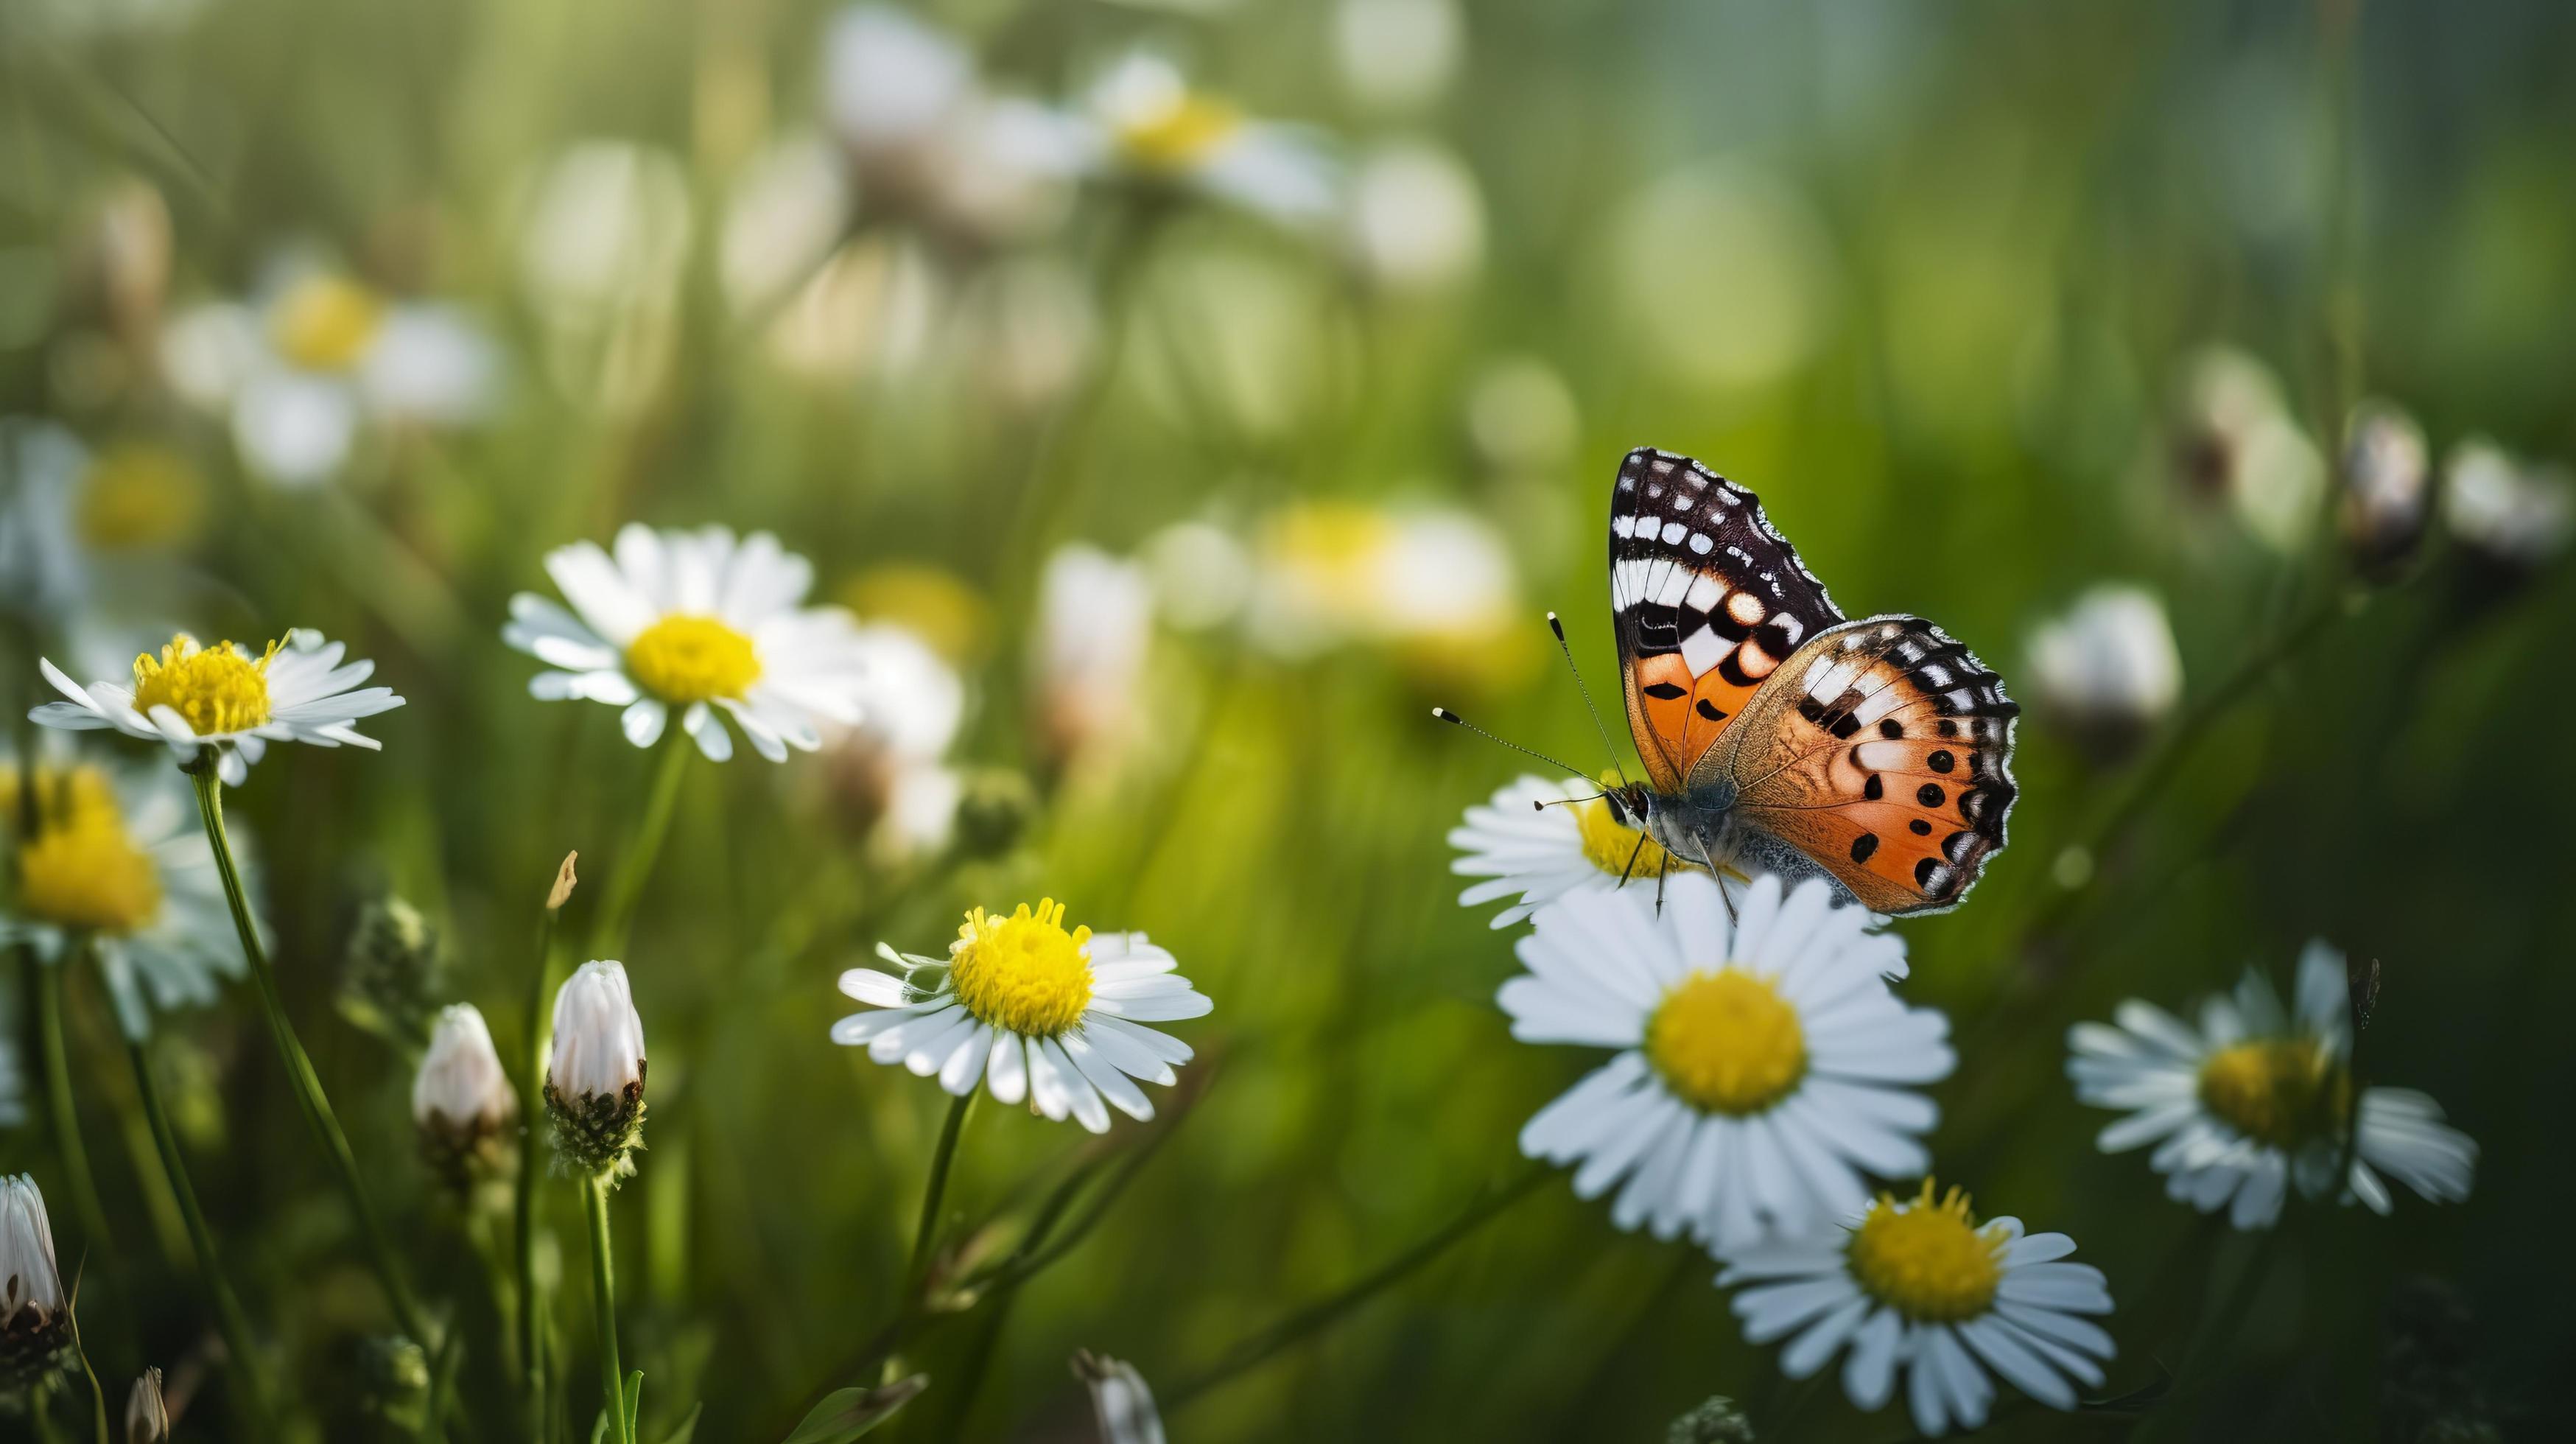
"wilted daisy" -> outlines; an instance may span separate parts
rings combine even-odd
[[[544,1094],[558,1150],[573,1167],[586,1174],[611,1176],[634,1171],[630,1153],[637,1145],[645,1110],[644,1091],[647,1063],[642,1026],[623,965],[615,960],[592,960],[575,971],[559,989],[552,1016]]]
[[[417,1070],[412,1091],[412,1113],[434,1164],[462,1179],[471,1168],[492,1164],[502,1157],[504,1133],[517,1116],[518,1102],[482,1014],[472,1003],[450,1005],[440,1012]]]
[[[1462,823],[1448,833],[1448,844],[1466,854],[1452,862],[1452,873],[1482,879],[1460,894],[1461,905],[1473,908],[1516,895],[1519,900],[1495,915],[1491,925],[1499,930],[1525,919],[1540,907],[1571,894],[1605,892],[1619,888],[1623,877],[1652,891],[1656,877],[1693,867],[1672,855],[1623,816],[1606,788],[1580,779],[1551,780],[1525,775],[1499,789],[1487,803],[1469,806]]]
[[[1064,928],[1064,905],[1043,898],[1034,910],[1024,903],[1007,917],[976,908],[968,913],[945,959],[899,953],[881,944],[877,953],[901,974],[865,968],[847,970],[838,981],[842,992],[879,1010],[843,1018],[831,1029],[834,1042],[867,1048],[872,1061],[901,1064],[962,1099],[985,1080],[995,1100],[1013,1106],[1025,1100],[1050,1120],[1072,1117],[1095,1134],[1108,1130],[1110,1106],[1140,1120],[1152,1118],[1153,1107],[1134,1079],[1169,1086],[1194,1050],[1146,1024],[1204,1016],[1213,1004],[1174,971],[1175,959],[1140,932],[1095,934],[1087,927]]]
[[[865,684],[851,615],[840,608],[800,606],[812,583],[812,566],[764,531],[739,540],[725,527],[661,531],[630,523],[616,537],[614,555],[587,540],[555,549],[544,563],[572,610],[529,592],[514,596],[503,639],[554,668],[531,679],[530,693],[543,700],[589,699],[621,707],[624,734],[638,748],[655,745],[677,707],[683,731],[715,762],[730,758],[734,744],[718,713],[729,715],[761,757],[783,762],[790,746],[810,752],[820,747],[823,724],[857,725]]]
[[[2109,582],[2088,590],[2064,613],[2041,624],[2031,634],[2026,648],[2040,704],[2094,753],[2108,758],[2129,750],[2180,700],[2183,662],[2161,599],[2148,588]]]
[[[1082,1350],[1072,1355],[1071,1368],[1090,1393],[1101,1444],[1164,1444],[1166,1436],[1150,1388],[1136,1367],[1124,1361]]]
[[[1309,223],[1329,218],[1338,203],[1338,166],[1318,136],[1304,127],[1251,119],[1227,99],[1194,87],[1175,64],[1159,55],[1137,51],[1105,69],[1076,112],[1060,117],[1045,161],[1072,173],[1192,190],[1282,223]]]
[[[184,768],[196,763],[201,750],[212,749],[219,778],[238,787],[272,742],[302,742],[325,747],[348,745],[379,751],[382,744],[355,731],[356,721],[404,705],[388,686],[361,687],[375,665],[366,659],[343,664],[346,648],[309,629],[294,629],[255,655],[228,640],[208,647],[182,632],[155,655],[137,655],[131,685],[101,680],[80,687],[49,660],[39,660],[44,677],[69,700],[39,705],[29,715],[40,724],[72,730],[109,729],[167,744]]]
[[[1686,1230],[1713,1248],[1726,1249],[1856,1211],[1868,1194],[1863,1177],[1919,1174],[1929,1160],[1918,1136],[1932,1128],[1937,1109],[1914,1088],[1947,1076],[1954,1062],[1943,1014],[1904,1006],[1887,984],[1907,970],[1902,941],[1872,928],[1863,909],[1832,907],[1830,886],[1813,878],[1786,892],[1776,875],[1754,879],[1732,920],[1715,880],[1689,872],[1666,880],[1659,914],[1653,887],[1575,892],[1541,908],[1515,952],[1529,971],[1506,982],[1497,996],[1519,1040],[1623,1050],[1536,1114],[1520,1133],[1525,1155],[1578,1166],[1573,1187],[1585,1199],[1620,1185],[1613,1222],[1668,1238]]]
[[[44,1384],[71,1361],[72,1324],[44,1200],[31,1176],[0,1177],[0,1396]]]
[[[2322,941],[2310,943],[2299,961],[2293,1007],[2287,1010],[2267,980],[2251,970],[2232,993],[2204,999],[2198,1029],[2143,1000],[2128,1000],[2115,1011],[2116,1026],[2081,1022],[2070,1029],[2068,1071],[2081,1101],[2130,1114],[2102,1131],[2097,1142],[2106,1153],[2157,1144],[2150,1163],[2167,1177],[2167,1195],[2209,1213],[2226,1206],[2233,1227],[2252,1230],[2273,1225],[2291,1186],[2308,1198],[2357,1198],[2383,1214],[2393,1207],[2383,1174],[2394,1177],[2431,1201],[2460,1201],[2471,1191],[2478,1149],[2473,1139],[2447,1124],[2435,1100],[2415,1090],[2374,1086],[2353,1097],[2349,995],[2343,956]],[[2349,1147],[2351,1165],[2343,1180],[2334,1176]]]
[[[18,887],[0,914],[0,941],[27,943],[46,965],[67,965],[77,943],[85,940],[100,962],[124,1032],[135,1039],[148,1035],[151,1012],[214,1002],[218,979],[242,977],[246,965],[233,931],[221,878],[189,790],[176,773],[162,768],[112,770],[93,764],[39,763],[33,774],[39,817],[33,836],[19,837],[24,771],[13,761],[0,761],[0,824],[12,841]],[[230,833],[238,855],[249,841],[238,825]]]
[[[1916,1197],[1900,1200],[1884,1193],[1853,1217],[1799,1236],[1726,1251],[1720,1286],[1744,1286],[1732,1302],[1749,1342],[1760,1344],[1795,1335],[1779,1357],[1788,1378],[1810,1377],[1846,1348],[1843,1388],[1857,1408],[1876,1411],[1892,1398],[1901,1371],[1914,1424],[1927,1436],[1983,1425],[1995,1394],[1989,1371],[2050,1408],[2072,1410],[2078,1384],[2098,1387],[2115,1346],[2107,1333],[2084,1316],[2110,1313],[2113,1304],[2099,1269],[2064,1261],[2076,1247],[2064,1233],[2025,1235],[2019,1219],[1997,1218],[1980,1226],[1959,1189],[1938,1198],[1928,1177]]]

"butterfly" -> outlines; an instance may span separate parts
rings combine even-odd
[[[1861,906],[1890,915],[1946,911],[1959,902],[2006,840],[2006,820],[2017,793],[2009,767],[2019,706],[2007,697],[2001,678],[1930,621],[1902,614],[1848,620],[1768,518],[1755,494],[1686,457],[1642,447],[1623,459],[1613,493],[1609,546],[1612,611],[1630,730],[1649,779],[1611,789],[1612,814],[1682,859],[1717,871],[1740,859],[1794,880],[1820,875]]]

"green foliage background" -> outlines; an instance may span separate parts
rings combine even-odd
[[[480,1269],[414,1156],[406,1060],[333,1010],[334,973],[357,904],[390,889],[424,908],[513,1059],[539,899],[567,848],[604,878],[651,775],[602,707],[534,703],[497,627],[547,548],[634,520],[774,529],[834,586],[877,563],[928,561],[966,578],[991,608],[962,758],[1040,776],[1023,667],[1037,559],[1072,538],[1126,551],[1175,518],[1258,515],[1291,498],[1447,498],[1489,516],[1518,561],[1527,653],[1483,669],[1352,647],[1290,664],[1212,634],[1158,639],[1139,755],[1052,787],[1020,843],[998,857],[887,870],[835,825],[815,760],[695,767],[627,958],[654,1050],[649,1151],[615,1205],[650,1438],[703,1397],[698,1439],[774,1440],[891,1309],[941,1095],[826,1040],[837,974],[879,938],[930,951],[965,907],[1055,895],[1096,926],[1147,928],[1215,1002],[1189,1080],[1205,1092],[1092,1237],[1013,1299],[942,1328],[900,1437],[1085,1438],[1088,1415],[1063,1359],[1089,1346],[1176,1383],[1242,1336],[1393,1255],[1514,1170],[1517,1128],[1595,1059],[1511,1042],[1493,1002],[1511,940],[1457,905],[1443,833],[1519,764],[1424,717],[1431,701],[1579,761],[1598,750],[1537,624],[1558,609],[1597,688],[1610,674],[1600,539],[1612,465],[1634,443],[1688,451],[1754,488],[1847,609],[1930,614],[2020,686],[2026,629],[2099,578],[2146,580],[2168,598],[2185,660],[2186,714],[2335,582],[2331,556],[2273,556],[2169,476],[2169,397],[2197,347],[2230,342],[2270,361],[2315,436],[2360,392],[2410,407],[2440,449],[2473,432],[2541,457],[2574,452],[2576,15],[2557,5],[1474,3],[1457,78],[1424,113],[1391,125],[1337,82],[1323,6],[1144,7],[981,0],[939,7],[1006,80],[1054,95],[1131,37],[1176,43],[1249,108],[1357,136],[1427,131],[1462,155],[1484,191],[1483,268],[1444,294],[1387,295],[1320,246],[1209,207],[1171,215],[1114,284],[1115,201],[1089,200],[1054,245],[1101,289],[1119,369],[1038,409],[1002,408],[952,374],[880,374],[836,387],[783,380],[720,302],[706,245],[691,252],[675,366],[641,410],[608,416],[552,386],[512,263],[514,194],[535,159],[596,136],[664,146],[685,164],[703,238],[747,150],[814,111],[817,4],[215,0],[178,24],[96,34],[15,0],[0,32],[0,410],[184,447],[212,488],[212,524],[150,598],[209,636],[321,626],[408,696],[377,756],[283,748],[232,802],[262,840],[280,964],[378,1198],[395,1214],[425,1287],[490,1340]],[[2025,723],[2012,847],[1958,914],[1906,924],[1917,999],[1950,1009],[1963,1054],[1932,1149],[1982,1207],[2073,1233],[2120,1300],[2112,1394],[2149,1386],[2209,1328],[2219,1341],[2147,1421],[2004,1410],[1994,1437],[2409,1438],[2386,1399],[2435,1289],[2465,1317],[2460,1366],[2508,1437],[2566,1433],[2567,1096],[2566,769],[2547,728],[2569,711],[2567,568],[2490,601],[2442,540],[2414,575],[2371,592],[2153,773],[2089,766],[2045,717]],[[1645,1438],[1713,1392],[1784,1408],[1768,1350],[1745,1346],[1696,1253],[1617,1232],[1558,1180],[1348,1322],[1170,1415],[1175,1438]],[[2241,1320],[2202,1320],[2256,1248],[2167,1200],[2140,1156],[2103,1157],[2063,1081],[2064,1027],[2139,995],[2178,1009],[2256,965],[2280,977],[2312,934],[2383,964],[2367,1070],[2434,1093],[2484,1148],[2474,1200],[2377,1217],[2295,1208]],[[136,389],[100,402],[66,394],[64,340],[84,325],[61,255],[89,196],[117,176],[148,179],[173,216],[176,293],[240,293],[281,240],[316,240],[366,273],[473,305],[512,353],[506,402],[489,426],[367,453],[340,484],[287,494],[242,473],[219,431]],[[169,1066],[192,1069],[191,1156],[249,1310],[319,1397],[346,1396],[381,1307],[244,995],[167,1025]],[[82,1108],[116,1237],[90,1240],[54,1209],[103,1377],[174,1359],[206,1326],[135,1198],[104,999],[75,985]],[[1659,184],[1751,173],[1790,198],[1789,276],[1712,274]],[[1577,442],[1533,466],[1498,463],[1465,420],[1475,381],[1500,356],[1538,357],[1575,399]],[[1089,1146],[1078,1130],[992,1108],[969,1137],[956,1197],[979,1214]],[[1805,303],[1794,359],[1747,380],[1676,367],[1656,314],[1753,325]],[[1802,1407],[1792,1438],[1909,1438],[1901,1411],[1858,1417],[1829,1385]],[[2051,865],[2136,796],[2144,807],[2073,892]],[[464,1403],[490,1440],[511,1396],[488,1346],[468,1360]],[[583,1348],[578,1215],[555,1188],[568,1337]],[[44,1129],[0,1134],[0,1164],[58,1188]],[[222,1437],[212,1406],[181,1437]]]

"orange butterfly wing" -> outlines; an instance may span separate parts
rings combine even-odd
[[[2006,841],[2006,818],[2018,792],[2009,767],[2019,706],[2006,696],[2000,679],[1963,646],[1920,618],[1888,615],[1830,629],[1799,648],[1740,719],[1738,739],[1723,757],[1712,758],[1736,784],[1735,804],[1747,829],[1784,841],[1827,870],[1871,910],[1891,914],[1946,910],[1957,903]]]
[[[1845,619],[1817,580],[1771,524],[1754,494],[1688,458],[1643,447],[1626,455],[1615,483],[1611,513],[1610,575],[1615,632],[1632,737],[1654,787],[1667,794],[1682,792],[1698,765],[1767,679],[1808,639]]]

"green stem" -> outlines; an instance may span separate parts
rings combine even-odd
[[[609,1176],[602,1172],[579,1182],[586,1196],[603,1401],[610,1424],[608,1437],[616,1444],[635,1444],[626,1424],[623,1375],[616,1330],[613,1268],[608,1208]]]
[[[150,1066],[147,1049],[142,1042],[129,1040],[129,1054],[148,1125],[180,1210],[203,1283],[207,1289],[220,1333],[243,1393],[243,1408],[258,1437],[268,1435],[269,1394],[247,1321],[220,1264],[214,1238],[198,1200]]]
[[[981,1094],[980,1088],[952,1100],[937,1141],[917,1223],[916,1234],[906,1274],[906,1309],[910,1310],[912,1295],[925,1283],[946,1187],[963,1128]]]
[[[310,1128],[330,1159],[356,1218],[398,1327],[416,1342],[431,1343],[427,1323],[408,1287],[397,1255],[367,1197],[354,1157],[318,1076],[291,1023],[270,959],[259,939],[222,816],[221,787],[211,754],[203,754],[190,771],[204,825],[226,892],[237,933],[258,988],[269,1029]]]
[[[624,950],[636,903],[652,872],[672,820],[687,760],[695,745],[674,719],[644,813],[610,880],[594,933],[591,957],[618,958]]]
[[[517,1289],[517,1317],[524,1400],[532,1442],[545,1438],[547,1374],[543,1309],[535,1275],[535,1184],[540,1171],[539,1136],[543,1114],[542,1086],[546,1067],[547,1032],[545,1008],[553,970],[553,940],[560,907],[548,906],[543,913],[529,985],[524,1020],[525,1069],[520,1086],[521,1127],[518,1174],[514,1182],[514,1260]]]
[[[1364,1304],[1429,1263],[1529,1194],[1555,1173],[1554,1166],[1539,1162],[1508,1183],[1490,1189],[1469,1207],[1407,1251],[1335,1293],[1295,1311],[1228,1350],[1217,1363],[1169,1391],[1163,1410],[1167,1417],[1206,1392],[1262,1364],[1293,1345],[1336,1324]]]
[[[62,965],[30,958],[37,997],[38,1042],[45,1079],[51,1130],[81,1227],[94,1246],[113,1254],[112,1240],[79,1125],[71,1084],[63,1021],[64,995]]]

